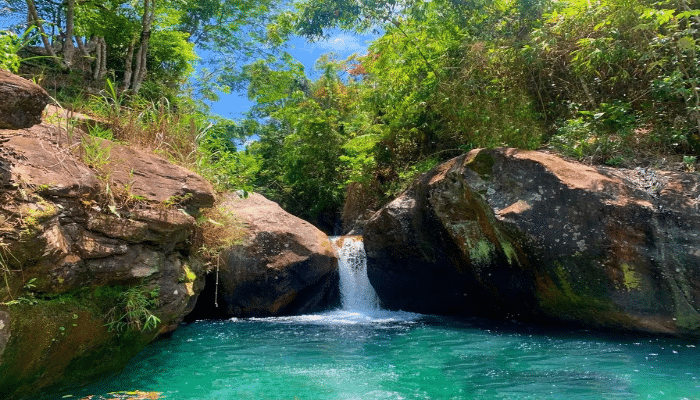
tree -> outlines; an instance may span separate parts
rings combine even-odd
[[[80,60],[92,60],[92,78],[99,84],[110,70],[123,84],[123,88],[138,93],[150,75],[162,77],[167,75],[169,85],[177,81],[181,86],[186,76],[175,77],[175,73],[192,73],[195,60],[194,47],[216,55],[207,60],[214,69],[214,88],[232,84],[240,70],[240,60],[248,60],[263,54],[270,54],[260,43],[265,40],[265,22],[276,0],[64,0],[23,0],[30,23],[40,31],[44,49],[63,69],[84,68],[86,63]],[[178,60],[172,59],[162,49],[153,49],[152,42],[155,36],[174,38],[172,57],[185,57]],[[51,32],[45,32],[46,21],[50,21]],[[171,73],[162,73],[169,67],[176,67]],[[182,61],[190,65],[185,69]],[[227,80],[218,77],[227,75]],[[211,93],[213,88],[204,88]],[[14,4],[21,0],[10,0]],[[79,53],[74,51],[76,43]],[[188,45],[190,50],[183,51]],[[157,61],[154,51],[158,53]]]
[[[142,84],[146,77],[147,65],[147,57],[149,48],[149,44],[153,22],[155,18],[156,0],[143,0],[143,14],[141,20],[141,25],[142,29],[140,34],[139,47],[136,56],[136,62],[131,81],[128,88],[132,90],[133,92],[138,93]],[[130,60],[126,62],[128,66],[131,64]]]
[[[331,231],[344,197],[344,184],[347,176],[345,163],[341,157],[345,155],[344,145],[355,133],[352,128],[359,93],[355,84],[343,82],[337,74],[342,71],[342,64],[328,58],[320,60],[318,67],[322,74],[315,82],[306,77],[303,66],[287,56],[280,62],[282,67],[273,68],[262,60],[245,67],[244,72],[248,81],[248,97],[256,103],[244,124],[249,135],[256,134],[261,139],[249,148],[248,152],[259,159],[259,170],[254,181],[254,188],[279,203],[287,210]]]
[[[34,0],[26,0],[28,12],[27,20],[30,27],[34,27],[38,30],[46,52],[52,59],[62,66],[61,60],[57,57],[49,40],[48,36],[44,30],[43,23],[39,16]]]

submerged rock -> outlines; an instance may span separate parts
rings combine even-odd
[[[375,214],[365,227],[365,236],[369,276],[383,303],[390,307],[424,312],[513,317],[529,320],[562,321],[586,326],[671,334],[700,334],[700,180],[699,174],[595,167],[569,162],[547,153],[507,149],[474,151],[446,162],[418,179],[404,194]]]
[[[320,310],[338,301],[338,273],[337,256],[327,236],[313,225],[286,212],[275,203],[256,193],[252,193],[246,197],[231,194],[218,206],[225,212],[231,213],[247,232],[239,244],[234,245],[224,252],[223,262],[218,271],[218,288],[216,288],[216,278],[213,274],[207,284],[207,289],[193,314],[200,317],[229,317],[286,315]],[[218,291],[218,308],[215,304],[213,291]]]
[[[191,259],[190,236],[195,226],[195,219],[183,211],[212,206],[215,195],[210,184],[193,173],[150,154],[86,136],[78,130],[70,132],[50,124],[41,124],[25,130],[0,130],[0,310],[0,391],[2,399],[21,398],[48,387],[84,384],[102,375],[117,371],[150,341],[159,336],[173,331],[193,308],[204,283],[204,274]],[[88,150],[101,159],[90,159],[92,168],[85,164]]]

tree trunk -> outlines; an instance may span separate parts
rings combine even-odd
[[[80,52],[83,57],[89,57],[89,53],[81,37],[76,35],[75,38],[78,48]]]
[[[136,67],[134,71],[131,88],[136,93],[138,93],[142,84],[145,79],[147,70],[147,59],[149,43],[151,32],[151,28],[155,15],[155,4],[156,0],[144,0],[144,13],[142,19],[142,30],[140,38],[140,47],[137,54]]]
[[[95,63],[93,71],[93,78],[96,82],[100,77],[100,72],[101,58],[102,54],[100,49],[101,45],[99,38],[96,38],[95,43],[95,55],[96,53]]]
[[[131,83],[132,73],[132,67],[134,55],[134,51],[136,43],[137,38],[134,34],[129,44],[125,61],[125,73],[123,83],[124,89],[127,90],[129,89]]]
[[[133,90],[134,89],[138,74],[141,68],[142,57],[141,56],[143,49],[143,48],[140,44],[136,55],[136,63],[134,68],[134,72],[132,75],[132,79],[130,83],[129,88]]]
[[[25,0],[28,8],[28,20],[30,23],[30,25],[36,26],[39,32],[45,49],[48,56],[50,56],[57,64],[63,68],[63,64],[59,57],[57,57],[48,39],[48,37],[38,16],[34,0]]]
[[[150,32],[142,32],[141,39],[141,45],[138,52],[137,57],[137,68],[135,69],[132,88],[135,93],[138,93],[142,84],[145,79],[146,74],[147,70],[147,65],[148,42],[150,38]]]
[[[97,37],[95,41],[96,42],[96,46],[95,50],[96,54],[95,64],[94,68],[93,75],[94,80],[101,80],[104,76],[106,72],[106,57],[107,59],[106,50],[106,43],[104,37]]]
[[[63,54],[64,62],[69,68],[73,62],[74,48],[73,44],[74,22],[75,0],[67,0],[66,17],[65,21],[66,25],[65,37],[63,45]]]
[[[99,39],[101,44],[100,49],[101,53],[100,74],[100,80],[105,75],[107,71],[106,66],[107,54],[107,50],[106,41],[104,37],[100,37]]]

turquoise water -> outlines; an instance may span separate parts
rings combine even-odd
[[[72,394],[79,399],[93,393],[96,400],[112,391],[133,390],[162,392],[161,398],[182,400],[197,399],[542,399],[700,399],[700,348],[700,343],[667,339],[614,336],[607,337],[583,331],[571,333],[552,331],[511,323],[498,324],[477,320],[462,320],[383,311],[365,312],[336,311],[322,314],[292,317],[198,322],[183,326],[171,337],[153,344],[133,360],[123,373]]]

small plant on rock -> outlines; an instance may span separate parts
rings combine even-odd
[[[231,211],[220,206],[205,210],[198,219],[195,243],[198,254],[203,260],[206,266],[210,268],[220,263],[221,254],[228,249],[241,243],[246,234],[245,226],[239,221]]]
[[[123,332],[128,329],[137,330],[143,332],[155,329],[161,320],[151,311],[159,306],[159,287],[149,290],[143,286],[136,286],[128,289],[120,294],[118,304],[109,311],[107,315],[109,321],[106,325],[110,331]]]

